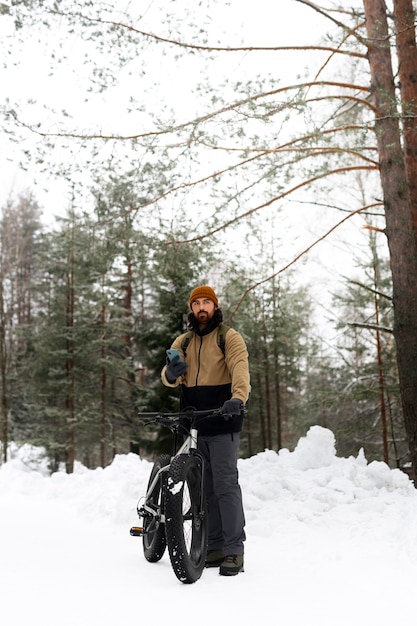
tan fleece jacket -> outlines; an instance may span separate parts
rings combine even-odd
[[[188,365],[186,373],[172,384],[167,381],[165,374],[166,366],[162,370],[161,376],[163,384],[170,387],[175,387],[181,384],[187,387],[220,387],[231,383],[231,397],[240,399],[245,405],[248,400],[250,391],[250,378],[247,347],[242,337],[236,330],[230,328],[225,336],[225,358],[217,342],[218,331],[216,327],[210,334],[201,336],[195,334],[188,345],[185,359],[181,346],[186,333],[177,337],[171,347],[179,350],[182,359],[186,361]]]

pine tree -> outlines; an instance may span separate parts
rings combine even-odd
[[[1,397],[0,412],[2,459],[6,462],[9,437],[18,438],[20,434],[19,426],[23,418],[24,411],[22,406],[26,391],[25,380],[19,374],[19,363],[30,348],[25,339],[25,334],[32,321],[32,299],[31,286],[36,270],[36,260],[39,253],[40,213],[39,206],[31,194],[27,193],[14,200],[10,199],[2,209],[0,227],[0,393]]]

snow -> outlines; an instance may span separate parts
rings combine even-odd
[[[220,577],[217,569],[207,569],[194,585],[181,584],[172,571],[167,552],[159,563],[149,564],[143,557],[141,539],[129,536],[130,527],[137,524],[136,504],[146,488],[152,464],[132,454],[117,456],[109,467],[89,470],[78,464],[72,476],[60,471],[50,476],[37,450],[27,446],[11,449],[11,460],[0,467],[0,556],[1,622],[6,626],[51,626],[102,626],[153,623],[163,620],[174,626],[194,621],[203,626],[230,619],[242,626],[257,624],[356,626],[404,624],[413,620],[417,571],[417,492],[405,474],[380,462],[367,462],[362,451],[356,457],[338,458],[333,432],[314,425],[293,451],[266,451],[238,462],[246,516],[245,572],[235,577]]]

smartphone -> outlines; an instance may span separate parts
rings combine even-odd
[[[169,360],[170,361],[171,361],[177,356],[181,357],[180,356],[180,354],[178,350],[176,349],[169,349],[165,351]]]

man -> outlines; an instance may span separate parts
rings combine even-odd
[[[204,285],[193,289],[189,299],[190,311],[187,324],[193,333],[184,352],[186,332],[176,338],[171,349],[178,349],[180,356],[176,356],[163,368],[161,376],[164,384],[171,387],[181,386],[180,408],[193,407],[198,410],[221,408],[226,416],[203,418],[198,424],[199,433],[198,448],[205,460],[206,473],[205,478],[206,495],[208,504],[208,546],[206,567],[220,567],[220,574],[228,576],[235,575],[244,570],[244,558],[245,522],[240,485],[238,479],[237,461],[240,435],[243,421],[243,406],[247,403],[250,390],[250,380],[247,348],[241,335],[230,327],[225,334],[224,352],[218,342],[218,330],[223,318],[216,294],[210,286]]]

